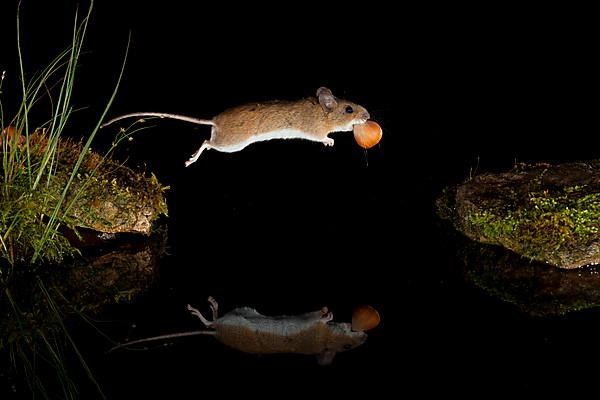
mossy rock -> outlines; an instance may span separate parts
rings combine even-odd
[[[167,214],[167,208],[164,196],[165,187],[160,184],[154,175],[147,176],[143,173],[136,172],[120,163],[110,159],[102,161],[101,157],[96,153],[90,152],[86,157],[78,174],[73,181],[69,196],[79,196],[68,214],[77,221],[77,226],[83,227],[106,233],[119,233],[124,232],[149,234],[152,227],[152,222],[162,214]],[[81,143],[66,141],[60,146],[59,157],[62,171],[56,176],[58,186],[66,182],[81,150]]]
[[[77,174],[72,181],[63,204],[65,208],[64,221],[68,226],[87,228],[106,233],[135,233],[150,234],[152,226],[152,222],[162,214],[167,214],[167,208],[164,196],[165,187],[160,184],[154,175],[147,176],[144,172],[136,172],[115,160],[104,158],[96,152],[90,151],[85,155]],[[28,197],[23,197],[23,201],[29,201],[32,210],[38,210],[39,214],[49,215],[56,201],[51,201],[60,197],[71,176],[74,166],[78,160],[82,151],[82,143],[68,139],[60,139],[56,155],[53,160],[52,173],[49,177],[44,176],[38,190]],[[31,160],[32,166],[41,162],[48,141],[43,133],[36,132],[29,137]],[[26,170],[20,177],[23,187],[22,194],[28,191],[28,179]],[[14,192],[19,194],[19,190],[15,187]]]
[[[67,232],[84,228],[108,234],[125,233],[150,234],[155,220],[162,214],[168,214],[164,193],[167,188],[161,185],[154,175],[135,171],[116,161],[89,150],[84,155],[81,142],[65,139],[50,139],[43,129],[38,129],[29,136],[0,146],[0,155],[4,161],[0,165],[0,229],[3,234],[0,250],[1,258],[12,264],[26,264],[32,261],[58,263],[78,252],[64,236]]]
[[[438,215],[452,221],[455,228],[471,239],[482,243],[499,245],[527,258],[562,268],[576,268],[600,263],[600,161],[554,165],[542,164],[532,165],[518,164],[510,172],[482,174],[462,184],[446,189],[444,196],[438,200]]]

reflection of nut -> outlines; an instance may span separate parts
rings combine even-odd
[[[368,305],[364,305],[356,308],[353,313],[352,318],[352,331],[363,331],[370,330],[376,327],[380,322],[380,316],[376,309]]]

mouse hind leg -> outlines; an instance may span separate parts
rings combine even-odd
[[[213,146],[215,135],[216,137],[216,129],[214,125],[211,130],[211,135],[210,140],[205,140],[199,149],[192,155],[190,159],[185,162],[185,166],[187,167],[197,161],[200,156],[204,150],[216,148]]]
[[[200,312],[200,311],[188,304],[187,307],[188,310],[194,315],[200,319],[203,324],[207,327],[211,327],[213,325],[214,321],[210,321],[203,316]]]
[[[210,303],[210,307],[212,312],[213,321],[216,321],[218,318],[218,304],[216,300],[211,296],[208,297],[208,302]]]
[[[211,296],[209,296],[208,299],[212,314],[212,321],[210,321],[201,314],[200,311],[194,308],[188,304],[187,309],[194,315],[200,319],[203,324],[207,327],[211,327],[218,318],[218,304],[216,300]]]
[[[185,162],[185,166],[187,167],[197,161],[199,157],[204,150],[213,148],[209,140],[205,140],[199,149],[192,155],[190,159]]]

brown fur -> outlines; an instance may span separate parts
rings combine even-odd
[[[210,141],[211,145],[217,148],[221,146],[231,146],[246,140],[250,137],[277,130],[286,129],[294,129],[302,131],[314,137],[318,141],[324,140],[330,132],[336,131],[340,127],[348,124],[358,115],[367,113],[363,107],[344,100],[338,100],[338,105],[332,112],[326,112],[321,106],[316,98],[312,97],[296,101],[276,101],[260,103],[252,103],[228,109],[214,118],[216,129],[214,137]],[[348,104],[356,111],[351,114],[347,114],[343,111]]]
[[[338,344],[348,342],[348,338],[344,337],[328,327],[326,323],[316,323],[309,328],[296,334],[288,335],[280,335],[262,331],[249,329],[250,328],[224,324],[215,324],[217,340],[230,347],[247,353],[262,354],[291,353],[320,355],[326,348],[336,348]],[[361,343],[356,343],[355,346],[359,345]]]
[[[197,161],[204,150],[213,149],[223,152],[237,152],[256,142],[274,139],[303,139],[322,143],[327,146],[334,146],[334,139],[327,137],[329,133],[340,131],[352,131],[354,125],[365,123],[370,117],[366,109],[359,105],[345,100],[335,98],[331,91],[323,86],[317,90],[317,98],[313,97],[294,101],[276,101],[247,104],[229,109],[216,116],[211,120],[203,120],[176,114],[149,112],[137,112],[114,118],[101,126],[104,127],[125,118],[138,117],[155,117],[175,119],[203,125],[212,125],[212,130],[210,140],[205,140],[201,146],[185,164],[188,166]],[[353,109],[346,113],[348,105]]]

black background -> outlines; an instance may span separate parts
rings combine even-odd
[[[94,6],[74,102],[85,109],[74,115],[72,135],[90,128],[98,118],[118,76],[129,33],[131,40],[124,78],[110,115],[139,111],[163,111],[208,119],[229,107],[246,102],[312,96],[318,86],[329,86],[336,95],[364,105],[385,130],[381,144],[365,154],[347,133],[334,134],[334,148],[303,141],[274,141],[256,144],[238,153],[205,152],[197,163],[186,169],[183,164],[209,134],[209,128],[162,120],[119,151],[119,156],[156,174],[168,186],[170,255],[162,263],[160,284],[133,306],[110,308],[103,326],[119,341],[131,323],[136,323],[135,338],[197,327],[182,308],[187,302],[203,308],[208,294],[220,299],[224,310],[247,304],[267,314],[298,313],[328,305],[339,320],[348,320],[353,306],[367,302],[380,310],[384,321],[362,348],[339,356],[331,367],[319,368],[311,357],[254,357],[229,351],[209,338],[186,339],[167,349],[105,356],[103,342],[85,330],[77,334],[109,398],[149,395],[157,392],[240,394],[275,392],[280,383],[291,393],[376,395],[387,388],[401,394],[408,390],[458,392],[553,388],[561,382],[569,387],[579,366],[598,355],[596,314],[588,313],[548,320],[532,319],[462,283],[433,212],[433,200],[444,185],[465,179],[471,171],[509,169],[515,161],[552,162],[597,158],[597,84],[592,29],[583,11],[541,7],[405,6],[342,2],[296,2],[277,5],[204,3],[173,0],[155,5],[143,1],[99,2]],[[47,63],[69,41],[76,2],[26,1],[21,9],[22,45],[29,74]],[[7,73],[2,99],[7,113],[18,95],[13,2],[4,2],[1,12],[4,29],[0,64]],[[108,143],[116,127],[102,132],[98,146]]]

